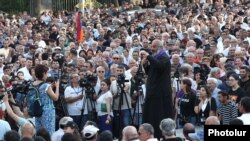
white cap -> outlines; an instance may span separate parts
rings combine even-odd
[[[54,48],[56,49],[54,50],[59,49],[61,50],[61,47],[58,46]]]
[[[87,125],[89,126],[84,127],[83,132],[83,136],[86,138],[91,138],[95,135],[96,135],[99,130],[98,128],[92,125]]]

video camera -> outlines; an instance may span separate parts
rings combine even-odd
[[[144,79],[143,81],[144,77],[144,75],[141,64],[138,69],[134,78],[135,82],[136,90],[139,91],[141,90],[141,85],[144,84]]]
[[[176,70],[173,75],[174,78],[180,78],[180,74],[179,70]]]
[[[7,93],[11,93],[10,92],[14,95],[16,95],[16,93],[25,94],[25,96],[28,92],[30,84],[31,86],[32,81],[23,81],[22,83],[18,83],[18,84],[12,86],[12,89],[8,90],[7,89]]]
[[[88,75],[82,79],[79,80],[79,86],[83,88],[83,87],[85,88],[85,92],[87,96],[89,96],[95,93],[95,92],[94,88],[93,88],[97,81],[97,76],[92,74],[93,75]]]
[[[64,62],[64,55],[62,54],[53,53],[52,58],[54,61],[58,61],[60,67],[62,67],[62,66]]]
[[[123,74],[119,74],[121,75],[118,75],[117,79],[117,83],[121,86],[122,85],[126,82],[128,82],[130,81],[125,79],[125,75]]]

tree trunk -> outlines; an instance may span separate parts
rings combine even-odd
[[[119,1],[117,0],[112,0],[116,7],[120,6],[119,5]]]

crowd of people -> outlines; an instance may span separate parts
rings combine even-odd
[[[177,2],[159,2],[155,9],[145,9],[131,12],[131,10],[141,7],[125,0],[119,8],[112,4],[98,8],[92,8],[88,6],[83,10],[69,11],[46,11],[37,17],[32,17],[26,12],[15,15],[0,14],[0,140],[9,140],[8,138],[27,140],[66,141],[96,140],[102,137],[110,139],[99,139],[101,141],[118,138],[124,141],[133,140],[147,141],[160,139],[167,140],[182,140],[174,134],[176,128],[190,129],[194,132],[194,127],[206,125],[210,118],[218,124],[224,125],[233,124],[250,124],[250,67],[250,5],[249,1],[211,0],[197,0],[185,6]],[[41,117],[31,117],[28,112],[26,95],[30,84],[38,86],[43,112]],[[189,140],[202,140],[203,132],[193,134],[184,133],[185,138]],[[79,31],[76,26],[80,24],[83,32],[81,40],[78,39]],[[80,22],[78,20],[79,13],[81,13]]]

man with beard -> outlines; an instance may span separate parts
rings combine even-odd
[[[245,66],[242,66],[240,69],[240,77],[241,75],[240,83],[240,87],[241,87],[246,91],[246,95],[249,96],[250,96],[250,86],[249,71],[249,67]]]
[[[163,48],[163,44],[160,40],[156,39],[152,43],[151,49],[153,54],[149,55],[150,54],[142,50],[144,68],[148,76],[146,88],[146,94],[144,107],[143,112],[143,122],[145,123],[149,123],[154,127],[155,131],[155,135],[159,140],[162,136],[161,131],[160,132],[159,126],[162,119],[167,118],[173,118],[173,104],[172,97],[171,80],[170,71],[171,65],[170,60],[168,56]],[[154,112],[157,110],[159,112]]]

